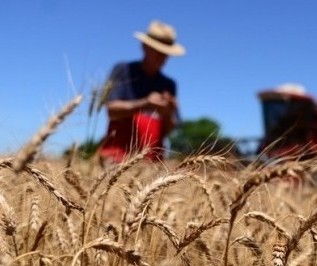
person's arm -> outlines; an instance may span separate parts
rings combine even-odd
[[[107,103],[108,115],[111,121],[112,120],[119,120],[128,117],[132,116],[135,112],[139,111],[148,107],[149,103],[147,98],[141,98],[143,99],[131,100],[114,100]]]
[[[132,116],[136,112],[147,109],[153,110],[157,110],[160,114],[164,115],[168,113],[170,108],[170,102],[165,98],[164,98],[162,94],[157,92],[151,92],[147,97],[139,99],[133,100],[113,100],[108,102],[107,105],[108,113],[110,120],[117,120]]]

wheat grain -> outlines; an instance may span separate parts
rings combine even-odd
[[[39,205],[39,197],[37,194],[33,194],[32,197],[30,213],[29,218],[29,222],[30,230],[34,230],[33,231],[37,230],[41,222],[40,216]]]
[[[285,245],[285,243],[277,243],[275,244],[274,244],[272,252],[273,260],[273,265],[276,266],[286,266],[286,257],[287,249]]]

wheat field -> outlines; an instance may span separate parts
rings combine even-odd
[[[97,159],[82,160],[75,150],[67,157],[54,159],[40,154],[40,148],[57,127],[82,101],[78,95],[55,116],[51,118],[15,156],[0,158],[0,242],[0,265],[158,265],[162,266],[195,265],[277,265],[317,265],[317,199],[315,179],[317,159],[299,160],[287,158],[263,163],[256,159],[244,165],[239,159],[231,156],[229,151],[215,154],[197,153],[182,159],[168,160],[154,163],[145,160],[148,149],[129,155],[123,163],[118,165],[101,164]]]

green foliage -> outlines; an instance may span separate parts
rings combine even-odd
[[[77,154],[83,159],[90,159],[96,152],[99,145],[99,142],[95,142],[94,140],[87,140],[87,141],[81,144],[77,149]],[[65,156],[70,156],[71,152],[72,152],[72,148],[69,148],[65,150],[63,154]]]
[[[231,145],[232,141],[228,138],[224,138],[220,136],[220,127],[218,123],[214,121],[207,118],[201,118],[197,120],[189,120],[183,121],[180,127],[170,136],[171,150],[176,153],[179,153],[185,155],[191,154],[194,152],[198,152],[203,150],[207,152],[211,149],[214,151],[217,151]]]

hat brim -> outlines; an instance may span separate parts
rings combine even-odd
[[[185,53],[186,52],[184,47],[181,45],[177,43],[170,45],[165,44],[158,41],[152,38],[146,34],[139,32],[135,32],[134,35],[135,38],[139,40],[143,43],[164,54],[171,56],[183,56]]]

